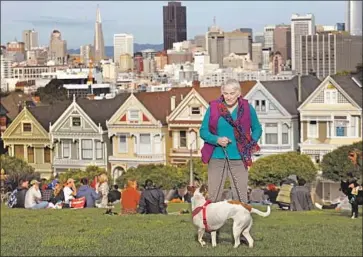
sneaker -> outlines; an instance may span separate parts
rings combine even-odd
[[[318,203],[315,203],[315,207],[321,210],[324,208],[322,208],[323,206]]]

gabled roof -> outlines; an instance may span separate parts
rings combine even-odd
[[[21,103],[24,101],[31,101],[32,99],[31,95],[24,94],[23,92],[11,92],[10,94],[5,97],[1,97],[1,103],[8,111],[8,112],[7,116],[12,120],[14,120],[18,114],[19,112],[19,103]]]
[[[32,114],[35,117],[45,130],[49,132],[49,123],[51,122],[52,124],[58,119],[71,103],[70,101],[65,101],[60,103],[49,105],[38,106],[29,108],[28,109]]]
[[[363,98],[363,91],[362,87],[359,87],[357,83],[353,80],[351,75],[333,75],[331,77],[357,104],[362,108],[363,101],[362,96]],[[355,79],[359,79],[358,75]]]
[[[112,116],[127,99],[130,95],[130,93],[124,93],[117,95],[113,99],[91,100],[83,98],[77,100],[77,104],[81,107],[97,126],[100,123],[103,130],[107,130],[106,121],[110,119]]]
[[[135,96],[145,107],[153,116],[156,120],[160,120],[160,121],[164,126],[166,123],[166,118],[171,112],[171,97],[175,95],[175,105],[178,106],[182,100],[192,89],[191,87],[182,87],[180,88],[174,88],[168,91],[158,92],[146,92],[134,93]]]
[[[291,80],[265,81],[260,82],[273,96],[291,115],[297,115],[298,113],[297,107],[299,107],[298,96],[298,76],[294,76]],[[301,102],[304,102],[313,91],[320,85],[321,81],[317,77],[309,75],[302,75],[301,78]]]

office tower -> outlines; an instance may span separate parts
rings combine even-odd
[[[164,50],[173,49],[173,43],[177,42],[181,42],[187,39],[187,30],[186,11],[186,7],[182,6],[180,2],[168,2],[168,6],[163,6],[163,26],[164,46]]]
[[[95,63],[99,63],[100,61],[106,57],[105,54],[104,38],[103,35],[101,18],[100,11],[99,7],[97,5],[96,19],[95,26],[94,45],[94,61]]]
[[[126,54],[131,55],[129,56],[134,56],[134,39],[133,35],[129,34],[121,33],[123,34],[114,34],[114,61],[117,67],[120,63],[120,59],[121,55]]]

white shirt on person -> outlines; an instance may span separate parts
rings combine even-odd
[[[24,207],[28,209],[31,208],[39,202],[40,202],[41,198],[41,193],[39,189],[36,189],[33,185],[27,192],[25,196],[25,198]]]
[[[74,196],[72,195],[73,191],[71,188],[66,186],[63,190],[64,194],[65,203],[68,204],[69,204],[70,200],[74,199]]]

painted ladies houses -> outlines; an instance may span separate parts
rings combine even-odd
[[[195,85],[178,105],[173,97],[170,99],[171,105],[171,112],[167,119],[169,133],[171,136],[171,147],[168,153],[170,162],[172,164],[185,164],[190,158],[190,156],[195,157],[201,157],[201,153],[200,151],[204,143],[199,134],[199,130],[206,111],[209,106],[209,102],[218,98],[221,94],[221,87],[200,87],[199,85]],[[241,82],[242,95],[245,95],[256,83],[256,81],[247,81],[245,82]]]
[[[325,154],[343,145],[347,145],[362,140],[362,83],[357,76],[346,75],[348,76],[333,75],[325,78],[320,84],[299,107],[301,125],[300,144],[301,152],[310,155],[314,162],[320,162]]]
[[[108,128],[108,135],[112,143],[112,156],[108,157],[111,165],[111,170],[115,177],[122,175],[122,173],[131,167],[136,167],[141,164],[146,164],[150,163],[159,164],[164,164],[168,162],[165,150],[170,148],[169,138],[169,134],[166,122],[167,115],[170,114],[171,106],[170,98],[174,99],[177,105],[191,88],[176,88],[165,92],[145,92],[132,94],[106,123]]]
[[[321,81],[315,77],[310,76],[294,76],[291,80],[271,81],[260,81],[244,96],[255,109],[262,127],[263,133],[259,141],[259,144],[261,148],[260,152],[255,155],[255,159],[263,156],[298,150],[299,136],[299,122],[297,109],[299,102],[304,100],[317,88]]]
[[[60,173],[72,169],[84,169],[91,164],[109,170],[108,165],[108,157],[112,152],[111,145],[107,131],[106,120],[110,118],[124,102],[130,94],[121,94],[112,99],[95,100],[81,99],[76,100],[73,97],[73,101],[57,120],[49,125],[51,147],[54,148],[53,169],[54,173]]]
[[[68,104],[56,104],[58,105],[46,106],[39,106],[30,108],[24,107],[23,109],[16,117],[5,131],[3,135],[4,146],[8,148],[8,154],[28,162],[35,170],[35,171],[40,173],[42,177],[49,178],[52,174],[52,157],[53,159],[52,146],[48,132],[49,122],[54,122],[64,111],[67,108]]]

